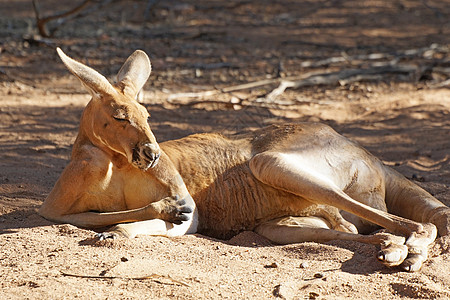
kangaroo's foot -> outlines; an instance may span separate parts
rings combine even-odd
[[[385,265],[391,267],[400,265],[406,258],[408,254],[408,248],[405,244],[405,238],[400,236],[393,235],[388,233],[377,233],[373,236],[380,239],[381,250],[377,253],[377,259]]]
[[[424,223],[422,232],[414,232],[407,240],[405,244],[408,248],[408,256],[402,264],[401,267],[406,271],[418,271],[421,267],[423,263],[428,257],[428,246],[433,243],[437,236],[437,230],[436,226],[430,223]]]
[[[386,233],[376,234],[378,236],[382,239],[381,245],[381,249],[377,257],[382,263],[388,266],[400,266],[403,270],[411,272],[418,271],[422,266],[423,262],[427,260],[428,246],[435,240],[437,233],[437,229],[433,224],[427,223],[423,225],[423,230],[420,232],[413,232],[409,238],[405,242],[405,238]]]

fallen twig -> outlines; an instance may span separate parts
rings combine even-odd
[[[92,0],[86,0],[81,3],[81,4],[70,10],[65,12],[54,15],[49,16],[47,17],[41,18],[40,14],[40,10],[38,4],[36,0],[33,0],[32,3],[36,18],[38,30],[40,35],[44,37],[49,37],[53,35],[53,32],[49,33],[49,32],[46,26],[47,23],[53,20],[60,19],[64,18],[70,15],[75,14],[79,12],[85,8],[91,1]]]
[[[274,79],[268,79],[251,82],[234,86],[227,87],[220,89],[223,93],[235,92],[236,91],[254,88],[272,84],[280,82],[280,78],[276,78]]]
[[[277,78],[275,79],[268,79],[237,85],[221,88],[217,88],[213,90],[210,90],[198,92],[176,93],[168,96],[168,102],[173,104],[177,104],[175,100],[190,98],[200,98],[207,97],[215,95],[222,93],[229,93],[238,91],[248,89],[279,83],[281,79]]]
[[[199,98],[212,96],[220,93],[220,90],[207,90],[209,91],[196,92],[178,93],[169,95],[167,101],[170,103],[174,103],[175,98],[176,99],[195,98]]]
[[[431,85],[432,88],[437,88],[450,87],[450,79],[446,80],[437,84]]]
[[[61,25],[72,18],[79,18],[84,17],[89,14],[98,10],[114,1],[115,0],[104,0],[100,1],[86,0],[76,7],[68,11],[42,18],[41,17],[39,6],[36,0],[32,1],[39,33],[43,37],[51,37],[58,28]],[[48,30],[47,23],[55,20],[57,20],[57,26],[51,30]],[[93,3],[90,9],[86,10],[85,8],[89,6],[90,3]]]
[[[375,53],[356,55],[350,56],[343,52],[342,52],[341,56],[333,57],[320,60],[317,61],[311,60],[300,63],[300,67],[321,67],[344,62],[366,61],[370,61],[386,59],[390,60],[404,58],[422,56],[425,54],[429,56],[434,53],[439,52],[443,52],[447,53],[449,51],[448,47],[437,45],[439,44],[433,44],[428,47],[419,48],[415,49],[409,49],[395,52],[391,53]]]
[[[25,36],[24,35],[23,40],[27,42],[31,45],[44,45],[53,49],[55,48],[55,42],[49,39],[43,38],[41,36],[37,35],[32,35],[34,36]]]
[[[61,270],[61,274],[64,276],[80,278],[97,279],[117,279],[138,280],[143,280],[152,279],[157,282],[162,284],[166,284],[163,282],[155,280],[160,278],[167,279],[173,282],[174,283],[189,287],[190,285],[181,281],[176,280],[171,277],[168,274],[167,276],[156,274],[151,274],[146,276],[136,277],[111,276],[89,275],[75,274],[62,271]]]
[[[351,69],[328,73],[313,75],[307,78],[295,81],[289,80],[282,80],[277,88],[273,90],[264,97],[265,101],[272,102],[288,88],[296,88],[320,85],[345,85],[349,83],[357,81],[379,79],[380,74],[395,73],[407,74],[416,73],[418,69],[418,66],[408,65],[393,65],[389,64],[382,66],[378,66],[366,69]]]
[[[201,99],[212,96],[232,92],[277,84],[278,86],[268,93],[256,98],[256,102],[276,104],[274,100],[289,88],[297,88],[320,85],[339,85],[344,86],[354,82],[369,81],[381,81],[386,74],[399,74],[410,77],[413,81],[417,81],[423,74],[427,70],[448,76],[449,72],[449,68],[434,67],[430,64],[421,67],[416,65],[408,64],[399,64],[400,58],[422,57],[428,59],[432,58],[437,53],[449,53],[449,47],[443,46],[437,44],[433,44],[428,47],[398,51],[394,53],[375,53],[364,55],[348,56],[344,53],[339,57],[334,57],[318,61],[306,61],[300,64],[301,67],[318,67],[334,63],[338,63],[346,61],[352,62],[359,61],[357,67],[334,72],[324,73],[312,72],[299,76],[284,78],[275,78],[256,81],[238,85],[198,92],[194,92],[170,94],[167,101],[173,104],[192,105],[203,103]],[[444,86],[448,86],[448,81],[446,80],[439,84],[435,84],[434,87]],[[215,100],[211,102],[237,104],[232,101],[226,101]],[[369,61],[372,63],[369,67],[362,67]],[[188,100],[193,98],[198,100]]]

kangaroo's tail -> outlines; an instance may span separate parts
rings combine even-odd
[[[386,189],[386,204],[389,212],[393,214],[419,222],[425,223],[428,222],[435,224],[438,229],[440,235],[445,235],[450,233],[450,209],[426,191],[417,185],[413,183],[396,171],[388,167],[385,167]]]

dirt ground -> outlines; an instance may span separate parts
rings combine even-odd
[[[430,257],[419,273],[408,273],[382,266],[375,258],[377,247],[352,242],[308,243],[278,246],[251,232],[244,232],[225,242],[196,234],[177,238],[141,237],[131,240],[95,241],[93,232],[65,224],[52,224],[35,213],[67,163],[76,134],[81,113],[89,98],[77,80],[66,71],[53,50],[58,45],[70,55],[85,62],[112,78],[128,55],[136,49],[144,49],[152,59],[153,72],[145,90],[143,103],[152,114],[152,128],[159,141],[181,137],[194,132],[215,131],[230,133],[280,122],[317,121],[327,123],[346,136],[352,138],[446,204],[450,206],[450,91],[445,83],[448,79],[450,35],[450,1],[286,1],[160,1],[146,11],[149,1],[112,1],[106,6],[60,25],[50,39],[37,38],[31,1],[0,1],[0,299],[7,299],[266,299],[275,298],[298,299],[450,299],[450,237],[440,237],[430,248]],[[275,84],[202,98],[169,100],[175,93],[204,91],[272,78],[283,78],[355,68],[367,68],[386,61],[416,66],[419,71],[413,74],[390,74],[346,84],[318,85],[286,91],[273,103],[256,100],[275,88]],[[45,16],[75,5],[71,1],[40,0],[41,14]],[[368,54],[387,53],[382,59],[369,60]],[[331,62],[323,61],[333,57],[346,58]],[[411,49],[426,49],[415,54]]]

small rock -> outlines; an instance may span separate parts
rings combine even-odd
[[[314,278],[322,278],[325,276],[321,273],[316,273],[315,275],[314,273]]]
[[[277,263],[273,262],[275,263],[273,263],[269,265],[265,265],[264,268],[277,268],[278,267]]]
[[[128,260],[129,259],[125,257],[121,257],[121,261],[123,262],[127,262]]]
[[[419,175],[415,174],[412,175],[412,180],[418,181],[421,182],[425,182],[425,178]]]
[[[272,293],[275,297],[285,299],[287,300],[296,299],[296,293],[298,290],[298,284],[292,281],[287,281],[289,282],[284,282],[275,286]]]
[[[299,267],[302,268],[309,268],[309,263],[307,262],[302,262]]]
[[[280,291],[281,285],[277,285],[274,287],[273,294],[276,297],[283,298],[283,297],[280,293]]]

